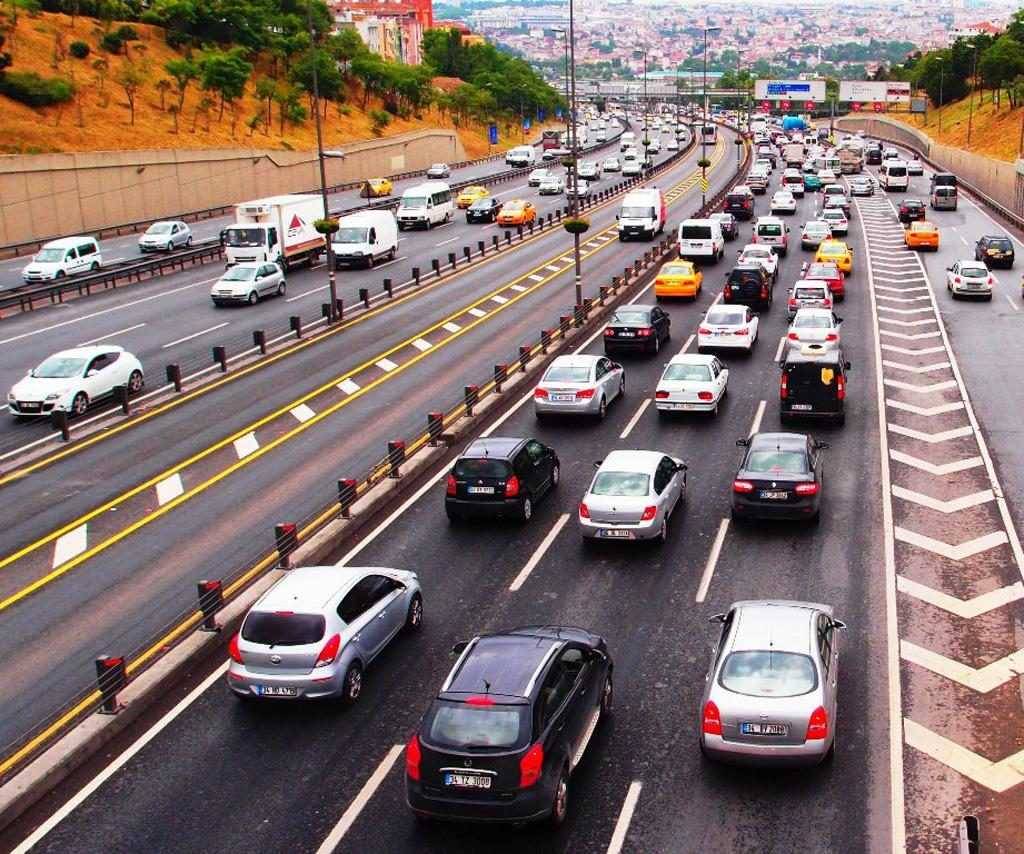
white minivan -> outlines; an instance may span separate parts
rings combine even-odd
[[[95,238],[88,236],[77,236],[58,239],[45,244],[22,271],[23,280],[27,283],[50,281],[85,272],[98,272],[103,264],[99,245]]]
[[[634,148],[636,143],[636,136],[634,132],[625,132],[620,137],[620,151],[624,152],[631,148]]]
[[[711,264],[721,259],[724,255],[725,240],[720,221],[712,219],[686,219],[679,225],[678,233],[679,257],[694,259],[707,259]]]
[[[634,237],[650,240],[663,231],[667,218],[667,206],[665,198],[659,188],[644,188],[629,192],[624,196],[620,210],[616,217],[618,237],[621,242]]]
[[[879,184],[887,191],[893,190],[904,191],[909,188],[909,175],[908,164],[904,161],[896,159],[884,160],[879,171]]]
[[[403,193],[396,212],[397,225],[399,230],[411,227],[421,227],[428,229],[435,225],[447,222],[454,218],[454,202],[449,184],[438,181],[424,183],[408,189]]]
[[[340,218],[338,231],[333,235],[331,243],[335,261],[335,270],[345,264],[372,267],[376,261],[381,259],[394,260],[398,246],[398,230],[395,216],[388,210],[369,210],[356,213]]]
[[[534,166],[537,161],[537,151],[533,146],[527,145],[523,145],[510,149],[506,154],[505,160],[506,164],[517,168],[530,166]]]

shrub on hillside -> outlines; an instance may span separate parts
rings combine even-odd
[[[128,24],[124,24],[115,32],[123,42],[139,40],[138,34],[134,27]]]
[[[90,48],[87,43],[80,41],[73,41],[69,47],[69,51],[73,57],[80,59],[84,59],[90,54]]]
[[[124,42],[122,38],[115,32],[108,32],[103,35],[100,44],[104,50],[112,54],[119,54],[123,52]]]
[[[387,111],[376,109],[371,109],[368,114],[372,124],[372,131],[375,136],[380,136],[391,120],[391,116]]]
[[[0,93],[20,102],[33,107],[47,106],[70,101],[75,90],[69,81],[59,78],[44,78],[34,72],[9,71],[0,76]]]

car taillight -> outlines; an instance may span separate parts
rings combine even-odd
[[[528,788],[536,784],[542,775],[544,758],[544,751],[542,745],[538,743],[533,745],[520,761],[520,788]]]
[[[534,397],[537,399],[547,399],[549,396],[549,392],[545,389],[539,387],[534,390]]]
[[[832,307],[832,300],[828,298],[825,298],[822,302],[823,307],[830,308]]]
[[[457,493],[457,483],[453,474],[448,474],[446,485],[446,496],[455,496]]]
[[[580,517],[585,519],[589,519],[591,518],[589,509],[585,503],[580,503],[578,512]]]
[[[954,279],[954,283],[957,284],[961,284],[962,280],[960,276],[955,276]]]
[[[781,376],[780,385],[780,399],[787,399],[788,395],[788,376],[784,372]]]
[[[637,333],[639,337],[650,337],[654,332],[653,328],[649,327],[645,327],[637,329]]]
[[[817,494],[819,490],[819,486],[815,481],[810,483],[798,483],[795,488],[795,494],[803,496],[808,496]]]
[[[655,396],[657,400],[662,400],[670,398],[670,393],[666,391],[657,391]]]
[[[754,487],[751,482],[737,479],[733,483],[733,492],[741,494],[749,493],[753,491]]]
[[[787,336],[788,340],[797,341],[799,340],[799,335],[795,332],[789,332]]]
[[[845,379],[841,376],[837,378],[837,400],[845,400]]]
[[[722,724],[719,710],[717,706],[714,702],[709,700],[704,706],[702,718],[702,733],[712,735],[722,735]]]
[[[406,773],[408,778],[415,781],[420,781],[420,766],[422,755],[419,741],[417,735],[413,734],[406,747]]]
[[[654,519],[657,513],[657,507],[652,505],[653,506],[648,506],[644,509],[641,517],[641,521],[650,521]]]
[[[577,391],[575,395],[576,399],[591,399],[595,393],[595,389],[583,389],[578,391]]]
[[[762,299],[767,299],[769,296],[769,290],[766,285],[762,285],[760,295]]]
[[[699,391],[698,394],[698,399],[702,401],[711,401],[713,398],[713,394],[708,391]]]
[[[514,474],[507,478],[505,486],[505,497],[514,497],[518,496],[520,488],[520,483],[518,477]]]
[[[341,641],[340,634],[333,634],[322,649],[315,663],[314,667],[322,667],[330,665],[335,661],[341,646]]]
[[[796,306],[798,301],[794,298],[790,298],[788,301],[788,305],[791,306]]]
[[[811,713],[806,733],[805,740],[819,740],[827,738],[828,732],[828,717],[825,708],[820,706]]]
[[[750,199],[745,199],[743,204],[744,208],[748,209],[752,207],[752,203]]]
[[[749,329],[745,327],[739,328],[734,330],[733,334],[739,336],[745,336],[749,334]]]
[[[229,643],[229,655],[232,661],[239,664],[244,664],[244,660],[240,652],[239,645],[239,635],[237,632]]]
[[[839,340],[839,336],[834,333],[828,333],[825,340],[832,342]]]
[[[615,335],[615,330],[610,327],[606,327],[603,334],[607,337],[611,337]]]

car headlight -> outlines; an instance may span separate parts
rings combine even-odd
[[[9,392],[7,397],[8,401],[12,402],[17,400],[16,396],[13,392]]]

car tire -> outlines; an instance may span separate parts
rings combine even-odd
[[[614,705],[614,690],[613,671],[609,669],[602,692],[600,703],[601,721],[612,714]]]
[[[343,683],[341,699],[344,705],[351,706],[357,702],[361,694],[362,688],[362,679],[363,673],[361,664],[357,661],[353,661],[346,672]]]
[[[564,823],[568,810],[569,788],[569,775],[568,768],[563,767],[556,783],[549,822],[552,827],[559,827]]]
[[[606,400],[603,396],[599,402],[599,409],[597,415],[598,420],[603,421],[607,414],[607,404]]]
[[[656,335],[654,337],[654,344],[653,353],[656,355],[660,352],[660,337]]]
[[[64,279],[65,275],[65,274],[63,270],[57,270],[54,276],[54,280]]]
[[[286,281],[282,280],[279,285],[277,291],[277,296],[282,297],[286,294]]]
[[[406,631],[410,633],[418,631],[422,628],[423,620],[423,603],[422,596],[417,592],[412,598],[408,607],[406,621],[404,627]]]
[[[557,464],[552,467],[550,489],[553,490],[560,484],[560,465]]]
[[[258,296],[254,290],[248,296],[246,301],[248,305],[253,306],[258,302]]]
[[[519,511],[519,521],[524,524],[529,523],[533,515],[533,503],[530,495],[526,495],[520,504]]]
[[[659,546],[667,543],[668,537],[668,520],[667,516],[663,520],[661,527],[655,541]]]
[[[127,387],[130,394],[137,394],[142,388],[144,384],[144,380],[142,372],[136,369],[131,372],[128,380]]]
[[[192,246],[193,242],[193,237],[190,235],[187,239],[185,244],[185,248],[189,250]]]
[[[174,246],[173,241],[168,241],[167,245],[166,246],[166,251],[169,253],[173,251],[174,250]]]
[[[88,408],[89,402],[88,397],[85,392],[81,391],[74,396],[71,405],[70,414],[72,417],[84,415]]]

